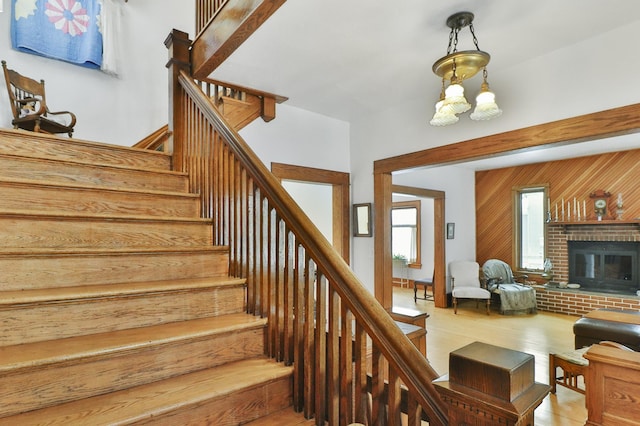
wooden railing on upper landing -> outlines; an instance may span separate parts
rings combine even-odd
[[[167,42],[173,56],[169,61],[172,101],[170,125],[173,141],[174,167],[190,174],[191,189],[201,194],[202,215],[214,221],[214,244],[228,246],[230,253],[230,274],[246,278],[248,289],[248,312],[268,318],[266,351],[272,358],[294,366],[294,407],[319,424],[345,425],[355,422],[378,425],[399,425],[403,403],[408,413],[409,425],[420,425],[423,409],[432,426],[447,424],[446,410],[432,382],[438,375],[420,352],[406,337],[388,314],[358,279],[342,258],[302,211],[241,137],[230,127],[216,110],[212,101],[188,73],[188,44],[185,34],[174,30]],[[403,389],[408,389],[406,400],[402,400]]]
[[[228,0],[196,0],[196,33],[199,33],[222,7]]]

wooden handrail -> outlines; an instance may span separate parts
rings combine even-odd
[[[162,150],[159,148],[164,148],[164,144],[168,139],[171,133],[168,129],[168,125],[164,125],[155,131],[151,133],[132,146],[136,148],[152,150]]]
[[[207,90],[204,90],[208,95],[216,98],[219,96],[217,95],[234,97],[240,100],[247,95],[253,95],[262,98],[269,98],[274,100],[274,102],[279,104],[288,100],[287,97],[238,85],[213,79],[205,78],[198,80],[208,85],[212,86],[214,93],[207,93]]]
[[[393,424],[400,411],[401,383],[408,387],[410,398],[424,409],[432,425],[447,424],[446,410],[432,381],[439,376],[419,351],[404,335],[387,312],[365,288],[345,262],[235,130],[230,127],[217,111],[213,103],[189,74],[181,69],[177,79],[182,93],[179,101],[180,125],[175,124],[174,149],[181,154],[175,157],[180,169],[189,172],[192,188],[201,194],[203,216],[213,219],[215,227],[214,243],[229,246],[231,274],[248,279],[248,312],[268,317],[267,347],[270,356],[294,365],[294,405],[322,423],[325,418],[332,424],[344,424],[370,417],[374,424]],[[366,373],[373,374],[372,407],[363,409],[364,393],[368,392]],[[355,404],[340,403],[344,398],[349,401],[355,387],[357,396]],[[419,425],[419,416],[413,415],[412,421]],[[385,393],[385,382],[389,383],[389,391]],[[340,336],[354,336],[346,341]],[[373,343],[364,345],[368,338]]]

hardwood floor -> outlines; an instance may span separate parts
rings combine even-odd
[[[448,370],[448,357],[450,352],[475,341],[480,341],[535,355],[535,378],[537,382],[548,383],[548,353],[572,350],[574,339],[572,327],[577,317],[545,312],[532,315],[503,316],[494,309],[488,317],[482,303],[477,309],[474,301],[466,301],[459,304],[457,316],[452,309],[435,308],[432,301],[418,300],[414,302],[412,289],[394,288],[394,305],[416,309],[428,313],[427,324],[427,356],[435,370],[444,375]],[[584,395],[559,386],[555,395],[548,395],[535,412],[536,426],[583,426],[587,417]]]

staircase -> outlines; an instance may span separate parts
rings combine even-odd
[[[265,319],[246,314],[246,282],[229,276],[229,248],[212,246],[212,221],[201,219],[196,194],[189,194],[187,176],[170,171],[170,157],[162,153],[0,129],[0,384],[0,425],[62,424],[67,425],[130,424],[204,424],[229,425],[249,422],[289,407],[292,403],[291,368],[264,357]]]

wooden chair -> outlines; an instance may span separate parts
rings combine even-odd
[[[9,95],[13,117],[12,123],[14,127],[26,130],[52,134],[67,133],[71,138],[77,118],[72,112],[66,111],[53,112],[47,109],[44,80],[37,81],[21,75],[15,71],[7,68],[6,61],[2,60],[2,65],[6,84]]]

